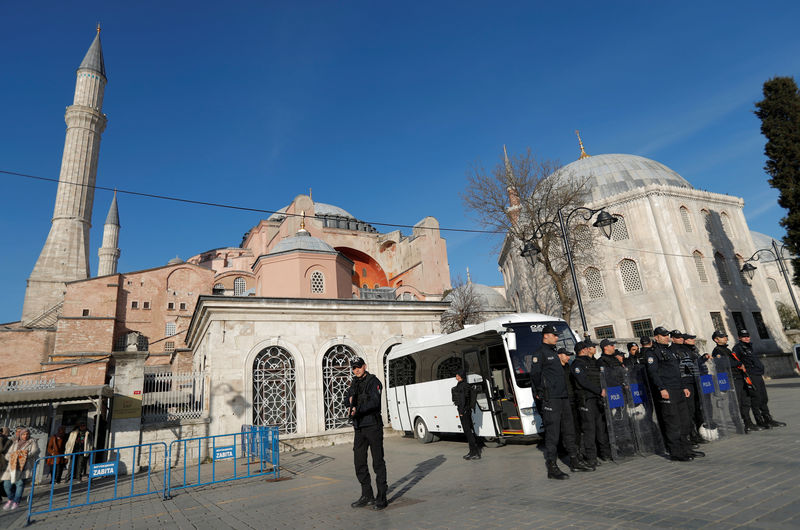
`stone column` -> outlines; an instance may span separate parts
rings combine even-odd
[[[111,447],[121,447],[139,444],[141,439],[141,415],[145,360],[148,356],[148,352],[128,351],[111,353],[115,365],[114,380],[114,396],[110,429],[111,433]],[[120,464],[120,474],[134,470],[133,451],[129,449],[121,452],[119,456]]]

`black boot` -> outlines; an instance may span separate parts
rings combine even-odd
[[[766,414],[765,416],[765,420],[773,427],[782,427],[788,425],[784,422],[778,421],[773,419],[770,414]]]
[[[385,495],[380,495],[380,493],[375,501],[374,500],[373,510],[382,510],[388,506],[388,502]]]
[[[569,475],[561,471],[558,467],[556,461],[547,461],[546,464],[549,479],[554,479],[561,480],[568,479]]]
[[[569,462],[569,467],[571,472],[582,471],[593,471],[594,469],[586,464],[585,462],[581,460],[576,457],[570,457]]]
[[[749,419],[745,421],[745,432],[747,433],[751,431],[753,432],[760,431],[764,430],[762,426],[752,423]]]
[[[363,494],[359,499],[352,503],[351,502],[351,507],[358,508],[375,504],[375,498],[371,495],[367,496]]]

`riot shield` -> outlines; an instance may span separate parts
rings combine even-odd
[[[637,364],[631,367],[626,375],[627,380],[626,395],[627,408],[630,419],[637,452],[642,456],[653,454],[663,454],[665,450],[663,439],[654,410],[654,404],[650,392],[646,375],[646,366]]]
[[[604,402],[604,412],[613,460],[618,461],[636,454],[635,443],[631,423],[626,404],[625,389],[623,388],[627,385],[626,370],[622,365],[618,367],[603,367],[601,373],[602,386],[606,391],[606,398]]]
[[[723,357],[710,359],[706,364],[709,373],[701,375],[699,383],[703,393],[704,413],[704,428],[700,433],[706,437],[723,437],[738,433],[744,435],[744,425],[740,413],[738,400],[729,361]]]

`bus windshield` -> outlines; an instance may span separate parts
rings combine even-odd
[[[530,372],[531,360],[534,353],[539,350],[542,344],[542,335],[541,331],[544,325],[550,325],[556,328],[558,335],[557,349],[563,347],[571,353],[574,351],[575,341],[573,334],[566,323],[562,321],[555,321],[551,322],[538,322],[531,324],[512,324],[508,326],[515,332],[517,349],[509,351],[517,385],[526,388],[530,387]]]

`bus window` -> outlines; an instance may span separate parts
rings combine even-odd
[[[566,323],[562,321],[554,321],[552,322],[541,322],[534,324],[511,325],[516,337],[517,349],[510,351],[515,380],[518,386],[526,388],[530,387],[530,379],[529,375],[532,355],[541,348],[541,328],[547,324],[554,326],[558,334],[557,348],[564,347],[570,352],[574,351],[575,341],[573,334]]]

